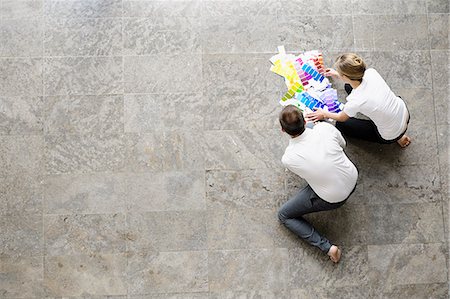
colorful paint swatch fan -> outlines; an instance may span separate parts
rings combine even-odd
[[[278,46],[278,54],[273,56],[270,60],[272,64],[271,71],[283,77],[287,86],[288,90],[284,95],[280,101],[281,106],[294,105],[305,111],[320,108],[325,109],[331,112],[338,112],[342,111],[344,104],[339,102],[336,89],[332,89],[332,85],[324,75],[325,70],[322,53],[316,50],[308,51],[296,56],[292,54],[286,54],[284,46]]]

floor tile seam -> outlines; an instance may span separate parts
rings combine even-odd
[[[364,245],[374,247],[395,246],[416,246],[427,245],[425,246],[432,245],[444,245],[445,249],[447,248],[446,243],[446,241],[431,241],[427,242],[421,242],[401,243],[378,243],[380,244],[372,243],[368,243]]]
[[[49,213],[45,212],[43,216],[48,218],[52,217],[73,216],[100,216],[123,215],[128,214],[128,216],[133,215],[147,215],[170,214],[199,214],[204,213],[206,214],[213,210],[216,211],[217,209],[210,210],[206,209],[181,209],[173,210],[169,209],[165,210],[149,210],[141,209],[137,210],[131,209],[126,209],[122,210],[107,212],[87,212],[77,211],[61,213]],[[17,215],[15,214],[10,216],[13,217]]]
[[[438,126],[438,122],[436,118],[437,113],[436,108],[436,104],[434,91],[435,86],[434,85],[433,74],[435,70],[433,66],[432,59],[433,59],[432,52],[431,39],[430,22],[430,18],[428,12],[428,1],[426,2],[427,20],[428,41],[429,49],[429,53],[431,65],[430,66],[432,74],[432,78],[431,82],[433,93],[433,103],[435,116],[434,119],[434,123],[436,140],[436,144],[439,145],[439,141],[438,135],[439,137]],[[446,264],[448,269],[450,264],[449,257],[449,240],[448,236],[444,236],[444,237],[447,254],[446,255]],[[442,219],[442,226],[444,231],[444,235],[446,230],[444,226],[445,226],[445,211],[444,207],[445,201],[442,201],[441,207]],[[440,157],[440,151],[439,146],[437,146],[438,158],[438,169],[440,175],[442,171]],[[442,189],[444,186],[443,180],[440,177],[440,183]],[[447,281],[450,281],[450,274],[447,270]],[[450,205],[448,202],[447,205]],[[449,113],[447,110],[447,114]],[[450,295],[450,288],[449,293]],[[448,152],[448,147],[447,150]]]
[[[164,52],[162,53],[135,55],[78,55],[46,56],[42,55],[32,56],[0,56],[0,60],[24,60],[28,59],[39,60],[63,59],[76,58],[142,58],[149,57],[149,58],[157,56],[159,57],[164,56],[169,57],[182,56],[186,56],[182,52],[174,54],[169,52]],[[247,51],[243,52],[239,51],[233,52],[202,52],[200,53],[188,53],[187,56],[234,56],[238,57],[244,55],[244,56],[257,55],[274,55],[277,53],[273,51]],[[368,52],[393,53],[425,52],[429,52],[431,50],[429,49],[396,49],[388,50],[384,49],[366,50],[359,50],[359,52],[364,53]],[[350,48],[332,48],[326,50],[333,51],[338,51],[347,50]],[[431,51],[445,51],[448,49],[434,49]],[[295,53],[301,50],[291,50],[287,52]],[[264,57],[255,57],[258,59],[262,59]]]

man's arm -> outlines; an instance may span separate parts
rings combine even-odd
[[[343,148],[341,149],[345,149],[346,145],[346,142],[342,135],[340,131],[335,128],[335,134],[337,138],[339,145]]]

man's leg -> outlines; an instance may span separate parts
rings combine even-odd
[[[302,216],[309,213],[334,209],[340,207],[344,202],[334,204],[328,203],[318,197],[309,185],[304,188],[296,195],[283,205],[280,209],[278,215],[280,222],[297,235],[312,245],[317,247],[325,253],[328,254],[332,245],[329,240],[319,234],[309,222],[305,220]]]

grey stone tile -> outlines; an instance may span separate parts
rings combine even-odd
[[[44,215],[44,226],[46,254],[51,256],[64,255],[89,254],[112,254],[125,252],[126,248],[126,223],[125,214],[103,214],[81,215]]]
[[[449,14],[428,14],[429,29],[429,33],[430,45],[431,49],[449,49]]]
[[[430,165],[426,164],[422,165],[403,166],[381,165],[380,164],[361,170],[364,183],[364,203],[384,205],[389,204],[408,203],[435,202],[441,200],[441,178],[439,174],[439,169],[438,165]]]
[[[127,299],[127,297],[126,295],[120,296],[122,295],[91,295],[87,296],[85,295],[81,295],[83,296],[79,296],[73,297],[74,296],[68,297],[62,297],[62,298],[81,299]],[[56,296],[52,297],[46,296],[45,298],[53,299],[57,299],[61,298],[60,296]]]
[[[42,80],[43,64],[42,59],[34,58],[5,58],[0,60],[0,73],[9,75],[0,77],[0,93],[4,97],[8,96],[31,95],[42,95]]]
[[[367,235],[371,224],[368,220],[368,210],[366,206],[358,204],[352,205],[347,205],[347,203],[342,206],[334,210],[309,214],[305,215],[305,219],[314,226],[314,228],[333,243],[340,246],[363,245],[367,243]],[[302,247],[308,246],[305,242]]]
[[[433,91],[430,89],[420,89],[410,88],[406,89],[402,88],[395,88],[394,93],[402,98],[406,104],[410,113],[410,123],[425,124],[429,124],[431,120],[435,120],[435,114],[433,102]]]
[[[415,284],[421,284],[442,283],[447,281],[447,271],[445,253],[445,246],[436,242],[435,244],[406,244],[396,245],[368,246],[369,271],[370,279],[378,285],[379,291],[384,293],[395,292],[395,288]]]
[[[23,134],[30,135],[36,134],[37,135],[43,133],[43,116],[44,102],[42,97],[38,96],[0,96],[0,134],[3,135]]]
[[[355,51],[375,51],[375,35],[378,35],[381,30],[376,30],[375,23],[378,16],[364,15],[354,15],[352,18],[354,34],[354,41]]]
[[[353,13],[356,14],[426,14],[426,0],[397,0],[389,1],[389,6],[385,1],[381,0],[352,0],[353,8]]]
[[[383,299],[395,299],[403,297],[404,298],[423,298],[444,299],[448,298],[448,292],[449,288],[447,283],[421,284],[401,285],[395,286],[381,295]]]
[[[430,50],[431,56],[432,77],[433,89],[434,91],[439,90],[447,90],[449,85],[449,74],[450,70],[448,65],[449,57],[449,50]]]
[[[430,59],[429,51],[422,51],[417,50],[413,51],[385,51],[363,52],[359,54],[364,58],[367,65],[376,69],[391,88],[431,88],[432,84],[431,76]],[[409,78],[406,81],[405,78]]]
[[[0,271],[0,278],[1,276],[0,285],[1,293],[3,298],[12,298],[17,297],[22,298],[27,297],[34,298],[32,297],[39,298],[44,296],[42,284],[43,280],[43,257],[31,257],[13,258],[7,257],[9,258],[0,258],[0,262],[1,266]]]
[[[372,38],[374,50],[425,50],[429,48],[428,39],[428,26],[427,15],[381,15],[367,16],[369,15],[354,16],[354,21],[356,45],[356,49],[364,49],[366,45],[370,45],[368,37]],[[387,28],[382,30],[379,28]]]
[[[360,141],[355,139],[349,139],[348,142],[357,145],[352,149],[351,156],[355,162],[365,163],[362,165],[368,165],[372,166],[377,165],[395,167],[401,165],[403,166],[422,165],[428,164],[432,166],[437,165],[438,161],[436,130],[428,125],[424,124],[410,122],[406,133],[412,140],[411,144],[405,149],[401,148],[395,143],[387,145],[383,145]]]
[[[415,204],[381,205],[373,205],[368,208],[368,219],[369,225],[368,244],[378,245],[385,244],[403,244],[422,243],[445,242],[442,210],[441,203],[419,203]]]
[[[60,18],[90,18],[113,17],[122,17],[122,7],[121,0],[44,0],[44,13],[47,17]]]
[[[202,94],[148,94],[144,95],[128,94],[125,97],[124,109],[125,131],[127,132],[140,133],[169,130],[186,129],[194,131],[198,131],[203,129],[203,112],[206,104]]]
[[[433,82],[433,94],[436,119],[436,124],[443,124],[450,123],[450,115],[448,112],[448,104],[449,98],[448,94],[449,80],[449,69],[448,65],[449,57],[449,52],[445,50],[432,50],[431,53],[432,78]]]
[[[136,134],[129,137],[128,144],[129,157],[127,162],[126,169],[135,172],[158,171],[187,170],[204,170],[204,160],[205,160],[203,148],[204,138],[202,132],[175,131],[170,132],[158,132],[151,134]]]
[[[74,173],[84,173],[91,172],[112,171],[122,169],[125,163],[126,151],[126,138],[122,135],[109,135],[105,136],[85,135],[49,135],[45,137],[45,165],[47,174]]]
[[[367,246],[361,246],[341,247],[342,251],[342,256],[338,268],[330,261],[328,256],[315,248],[307,246],[297,248],[289,249],[289,288],[295,289],[304,286],[314,285],[320,287],[330,288],[339,287],[347,287],[363,285],[368,281],[367,275],[369,269],[369,265],[367,257]]]
[[[282,96],[280,92],[266,92],[248,93],[242,92],[240,93],[234,92],[232,93],[226,93],[216,94],[208,96],[205,102],[204,124],[206,129],[215,130],[215,129],[236,130],[243,128],[266,129],[279,129],[280,125],[278,119],[278,113],[282,110],[278,102]],[[247,107],[243,110],[243,104]]]
[[[292,290],[290,298],[295,299],[307,299],[322,298],[333,299],[331,298],[339,299],[356,298],[360,299],[365,298],[380,298],[373,294],[377,292],[373,290],[370,285],[357,285],[359,286],[341,287],[338,286],[330,288],[307,286],[297,289]]]
[[[449,2],[446,0],[427,0],[427,9],[428,13],[449,13]]]
[[[266,299],[290,299],[292,298],[289,291],[269,291],[265,290],[263,291],[255,290],[250,291],[233,291],[217,292],[211,293],[209,298],[212,299],[255,299],[263,298]]]
[[[293,18],[289,16],[280,16],[279,21],[281,41],[289,51],[303,51],[306,49],[321,49],[325,48],[331,50],[340,50],[345,51],[354,48],[353,28],[351,15],[323,15],[319,18],[314,16],[306,15],[299,18]],[[319,36],[322,38],[317,38]]]
[[[154,294],[140,295],[136,295],[128,296],[128,298],[133,299],[209,299],[209,293],[205,292],[203,293],[188,293],[168,294]]]
[[[35,215],[3,215],[0,219],[0,257],[18,257],[43,256],[43,232],[42,215],[37,214]]]
[[[221,292],[230,290],[239,291],[249,290],[268,291],[273,291],[286,289],[288,277],[287,269],[288,261],[288,253],[287,249],[278,249],[243,250],[227,251],[210,251],[208,256],[209,272],[209,287],[211,292]]]
[[[304,179],[297,175],[287,169],[285,169],[286,177],[286,199],[290,199],[291,197],[296,195],[299,191],[308,185],[308,183]]]
[[[441,185],[441,189],[442,195],[445,200],[448,200],[450,192],[449,187],[449,174],[450,176],[449,167],[449,144],[448,139],[449,125],[438,125],[437,128],[438,143],[439,161],[439,170]]]
[[[200,37],[201,27],[201,20],[197,17],[181,17],[173,16],[167,17],[157,15],[147,18],[125,18],[123,26],[123,38],[124,54],[129,55],[174,54],[201,54],[202,48]]]
[[[46,58],[44,69],[44,81],[45,95],[67,95],[69,94],[82,95],[112,94],[123,93],[122,70],[122,57],[66,57],[64,58]]]
[[[45,113],[44,130],[46,134],[86,134],[90,133],[105,134],[124,133],[124,127],[123,119],[124,109],[124,101],[123,96],[53,96],[44,98]]]
[[[206,15],[202,17],[202,48],[204,53],[264,53],[276,50],[276,45],[280,45],[283,41],[281,34],[281,29],[278,29],[277,15],[273,13],[268,15],[254,14],[249,14],[240,16],[225,14],[216,14],[213,16]]]
[[[0,165],[3,165],[0,169],[0,177],[4,177],[14,175],[25,175],[42,173],[43,167],[43,146],[44,144],[42,136],[37,136],[33,135],[27,136],[18,135],[16,136],[0,136]]]
[[[128,250],[136,252],[171,251],[205,250],[207,246],[206,225],[207,219],[204,211],[160,211],[162,212],[131,213],[127,215],[127,220],[129,232],[128,237]]]
[[[248,130],[234,131],[224,131],[205,131],[205,162],[207,170],[222,169],[230,169],[237,170],[242,169],[273,168],[277,168],[281,167],[281,158],[287,145],[287,137],[279,130],[252,131]]]
[[[202,1],[202,16],[210,20],[210,18],[221,17],[227,16],[232,17],[255,16],[255,17],[270,16],[275,16],[280,13],[281,5],[280,1],[269,0],[263,1],[259,0],[245,1],[216,1]],[[288,10],[283,10],[283,13],[288,13]]]
[[[170,1],[138,0],[123,0],[123,17],[142,17],[165,16],[184,16],[188,17],[193,16],[200,16],[202,0],[180,0]]]
[[[0,21],[0,56],[7,57],[34,56],[43,56],[43,46],[42,35],[43,33],[42,18],[28,18],[26,19],[4,19]]]
[[[25,214],[37,215],[41,214],[43,210],[43,188],[41,182],[41,178],[32,174],[30,175],[16,174],[0,178],[0,202],[0,215],[27,215]]]
[[[271,209],[279,207],[282,201],[286,199],[285,186],[285,172],[281,169],[257,169],[253,170],[244,170],[240,171],[226,170],[212,170],[206,172],[206,194],[207,206],[211,209],[222,208],[226,209],[233,208],[264,208]]]
[[[285,88],[283,80],[277,75],[269,71],[270,67],[270,62],[268,61],[273,54],[219,54],[215,55],[202,55],[204,86],[204,90],[208,96],[220,94],[231,94],[234,92],[241,93],[245,92],[253,94],[259,92],[279,92],[281,88]]]
[[[208,253],[205,251],[185,251],[183,252],[164,252],[154,253],[152,252],[140,254],[131,254],[128,259],[128,295],[132,295],[158,293],[199,292],[203,292],[208,291]]]
[[[38,17],[42,16],[42,10],[43,0],[2,0],[1,6],[0,17],[4,19],[11,18],[11,19],[24,18],[31,18]]]
[[[122,23],[121,19],[115,18],[97,18],[93,19],[67,18],[47,18],[45,21],[44,46],[46,56],[103,56],[120,55],[122,52]]]
[[[283,229],[278,221],[276,210],[264,209],[245,209],[209,210],[207,216],[208,222],[207,226],[208,232],[208,248],[213,250],[226,249],[244,249],[267,248],[275,248],[289,243],[289,237],[284,237],[281,232]]]
[[[68,298],[74,299],[127,299],[127,297],[126,295],[120,296],[122,295],[91,295],[87,296],[83,295],[82,296],[78,296],[74,297],[72,296]],[[60,296],[56,296],[52,297],[46,296],[45,298],[53,299],[57,299],[61,298]],[[67,298],[68,297],[61,297],[63,298]]]
[[[49,256],[45,257],[44,272],[44,285],[46,296],[60,296],[64,297],[69,296],[85,296],[88,294],[92,296],[103,295],[127,295],[127,279],[126,275],[127,259],[125,255],[121,254],[107,254],[105,255],[86,255],[64,256]]]
[[[191,54],[184,55],[157,55],[133,57],[124,57],[124,78],[125,92],[130,93],[172,93],[177,92],[184,93],[188,93],[200,91],[203,79],[201,71],[202,67],[201,55]]]
[[[403,151],[396,143],[392,145],[396,147],[392,151],[392,153],[396,153],[386,159],[385,160],[398,165],[411,165],[426,164],[435,165],[437,156],[437,140],[436,131],[431,128],[427,125],[423,125],[419,123],[410,123],[406,134],[412,138],[412,146],[408,146],[407,150]]]
[[[450,124],[450,113],[448,111],[449,105],[448,106],[449,99],[449,94],[447,90],[445,89],[439,89],[435,88],[433,92],[434,105],[435,109],[436,119],[436,123],[439,125]]]
[[[205,209],[205,177],[203,169],[196,171],[170,171],[149,173],[133,174],[127,175],[125,182],[127,187],[128,201],[128,210],[136,212],[165,211],[184,210],[201,210]]]
[[[119,174],[102,173],[100,174],[88,174],[74,175],[70,174],[54,175],[45,176],[43,185],[44,193],[44,210],[46,214],[83,214],[118,213],[126,211],[126,199],[129,195],[127,192],[127,186],[124,179],[124,176]]]
[[[307,0],[299,0],[289,1],[281,0],[281,6],[280,12],[282,15],[293,16],[318,15],[320,20],[323,15],[351,15],[352,11],[352,0],[321,0],[312,2]]]

